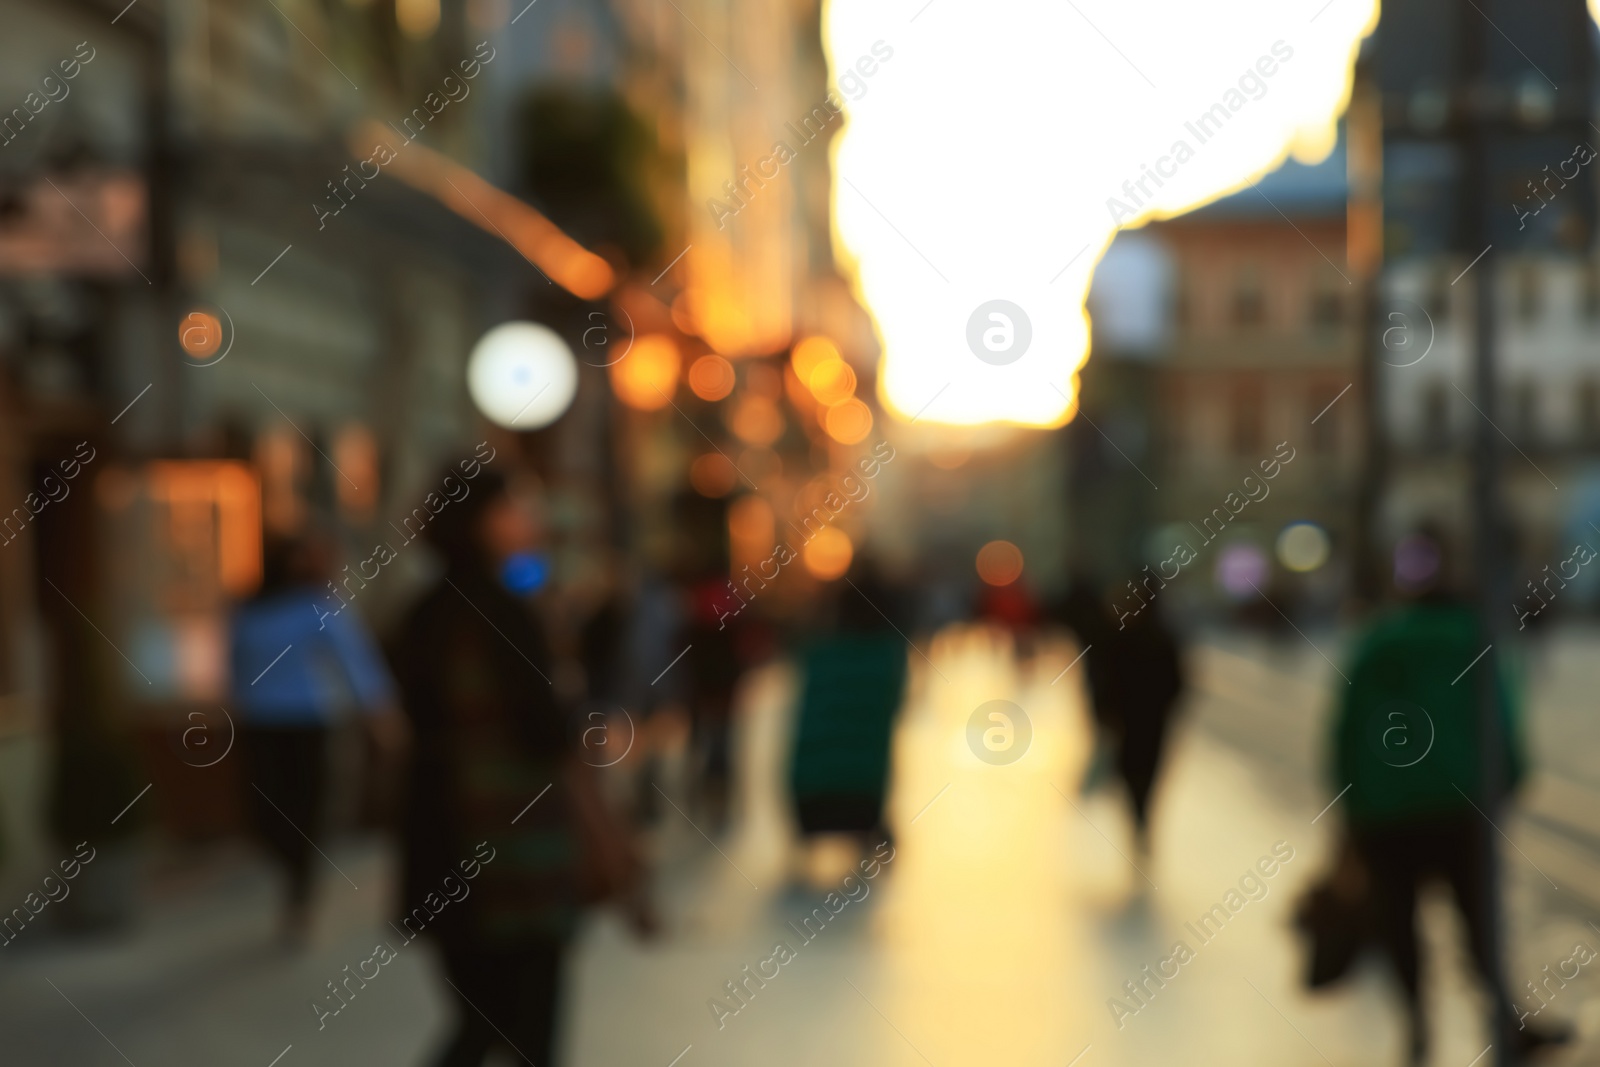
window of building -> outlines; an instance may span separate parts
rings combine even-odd
[[[1242,267],[1236,280],[1233,304],[1233,316],[1235,324],[1242,327],[1260,326],[1265,320],[1265,295],[1261,273],[1254,264]]]
[[[1249,455],[1260,450],[1264,435],[1262,395],[1258,383],[1244,382],[1236,385],[1233,392],[1230,425],[1230,445],[1234,453]]]
[[[1340,290],[1345,284],[1336,276],[1330,277],[1329,272],[1322,271],[1314,284],[1310,302],[1310,318],[1312,327],[1325,330],[1337,328],[1343,321],[1345,312],[1344,293]]]
[[[1311,429],[1311,447],[1314,452],[1326,454],[1335,451],[1338,444],[1340,413],[1335,401],[1340,399],[1342,386],[1319,386],[1312,389],[1309,395],[1309,410],[1307,414]],[[1343,402],[1348,402],[1347,396]]]

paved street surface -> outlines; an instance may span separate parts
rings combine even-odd
[[[576,1067],[829,1064],[918,1065],[1250,1065],[1364,1067],[1398,1062],[1400,1027],[1395,996],[1377,967],[1330,995],[1308,996],[1296,982],[1303,957],[1287,925],[1295,897],[1327,860],[1338,808],[1313,823],[1333,797],[1318,770],[1334,671],[1308,644],[1220,638],[1193,654],[1194,692],[1159,795],[1152,855],[1136,856],[1116,793],[1079,794],[1089,751],[1081,689],[1082,663],[1060,675],[1077,651],[1062,643],[1017,668],[1006,642],[982,631],[951,631],[913,653],[913,696],[895,742],[893,860],[807,942],[794,931],[827,892],[799,887],[780,789],[792,678],[779,666],[749,679],[740,744],[748,767],[733,828],[715,851],[684,814],[667,807],[656,839],[667,933],[643,947],[607,916],[590,925],[572,959],[565,1062]],[[261,863],[242,845],[146,860],[140,921],[113,939],[70,940],[32,928],[0,954],[0,1061],[8,1065],[179,1067],[419,1064],[447,1026],[446,990],[425,944],[411,945],[320,1032],[310,1002],[386,935],[392,856],[375,842],[331,841],[321,886],[323,909],[314,945],[300,954],[273,946],[271,887]],[[1506,829],[1515,988],[1570,955],[1573,943],[1600,944],[1600,789],[1600,733],[1588,698],[1600,690],[1600,634],[1563,631],[1529,663],[1539,778]],[[1436,899],[1425,911],[1431,973],[1439,975],[1435,1064],[1466,1067],[1487,1045],[1450,914]],[[1026,756],[1007,766],[980,763],[966,745],[967,721],[979,704],[1000,697],[1023,707],[1034,731]],[[1600,981],[1584,972],[1548,1009],[1578,1023],[1586,1043],[1557,1063],[1600,1062]],[[1276,847],[1287,856],[1266,890],[1204,942],[1188,929]],[[1108,998],[1136,1007],[1122,986],[1169,955],[1180,939],[1194,954],[1136,1013],[1114,1018]],[[724,985],[770,958],[780,940],[794,953],[741,1007]],[[1338,661],[1338,639],[1313,633],[1317,646]]]

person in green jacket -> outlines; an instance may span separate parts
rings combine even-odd
[[[855,834],[880,840],[889,837],[883,825],[883,807],[889,767],[892,725],[905,693],[907,666],[905,642],[883,613],[898,613],[893,591],[864,567],[858,567],[852,579],[855,586],[833,589],[833,621],[828,631],[808,643],[800,652],[801,695],[790,777],[799,829],[806,838],[821,833]]]
[[[1415,914],[1420,884],[1436,878],[1447,882],[1465,925],[1474,962],[1497,1009],[1515,1015],[1504,979],[1490,964],[1497,925],[1489,876],[1504,801],[1524,778],[1526,762],[1517,695],[1510,666],[1497,647],[1488,651],[1473,609],[1449,591],[1443,537],[1429,532],[1404,539],[1396,551],[1396,581],[1405,599],[1399,607],[1376,620],[1356,644],[1335,723],[1333,788],[1344,794],[1341,806],[1353,847],[1368,878],[1377,941],[1396,968],[1406,998],[1413,1065],[1426,1061],[1427,1029],[1419,988],[1419,958]],[[1487,785],[1487,763],[1480,741],[1478,673],[1491,672],[1499,718],[1498,788]],[[1514,1026],[1519,1054],[1564,1041],[1565,1034]]]

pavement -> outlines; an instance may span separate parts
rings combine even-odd
[[[643,945],[606,913],[588,923],[569,961],[562,1062],[568,1067],[833,1064],[914,1065],[1249,1065],[1363,1067],[1400,1062],[1400,1009],[1382,968],[1369,964],[1337,991],[1312,996],[1299,985],[1303,954],[1287,925],[1296,896],[1325,865],[1337,826],[1320,766],[1339,644],[1331,634],[1280,642],[1218,635],[1192,651],[1192,691],[1159,792],[1149,855],[1137,852],[1117,793],[1079,791],[1091,749],[1075,647],[1059,642],[1019,665],[1003,635],[956,628],[911,650],[912,691],[896,735],[889,818],[895,835],[871,878],[844,879],[846,858],[817,849],[805,880],[781,789],[794,679],[782,664],[753,673],[742,692],[739,793],[728,833],[707,837],[692,805],[664,806],[653,839],[665,933]],[[321,1030],[311,1001],[385,936],[393,853],[378,839],[327,840],[316,935],[307,950],[284,950],[273,942],[274,882],[258,855],[239,843],[186,851],[150,842],[140,860],[138,920],[119,935],[71,939],[39,926],[0,950],[0,1062],[18,1067],[420,1065],[450,1024],[447,991],[426,943],[410,945]],[[1558,630],[1530,662],[1531,724],[1539,774],[1504,829],[1513,987],[1569,957],[1575,942],[1600,945],[1600,790],[1600,731],[1585,699],[1600,684],[1600,633]],[[1451,912],[1437,897],[1422,910],[1437,1023],[1433,1064],[1468,1067],[1488,1044]],[[1547,1012],[1576,1022],[1583,1041],[1552,1064],[1600,1062],[1600,985],[1585,971],[1559,992]],[[974,711],[990,700],[1011,701],[1016,760],[984,763],[969,740]],[[1191,929],[1232,892],[1246,901],[1221,928]],[[661,785],[681,801],[670,773]]]

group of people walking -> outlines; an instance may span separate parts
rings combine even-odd
[[[310,535],[268,543],[262,590],[236,613],[232,649],[252,823],[288,878],[284,936],[304,939],[312,912],[312,842],[320,835],[329,734],[347,712],[358,713],[378,751],[407,758],[400,916],[421,907],[460,863],[478,858],[472,893],[429,924],[458,1002],[458,1024],[434,1062],[444,1067],[476,1065],[502,1042],[535,1064],[551,1061],[563,961],[583,905],[607,897],[621,901],[641,932],[653,926],[630,836],[600,795],[593,766],[577,758],[570,715],[553,681],[557,661],[541,618],[506,580],[507,563],[536,547],[540,533],[532,510],[500,475],[485,471],[469,496],[442,512],[425,533],[443,568],[402,621],[385,656],[354,614],[319,611],[333,567],[330,541]],[[1565,1042],[1569,1033],[1516,1014],[1503,976],[1494,825],[1526,765],[1516,689],[1499,654],[1476,664],[1485,677],[1460,685],[1460,671],[1482,647],[1476,614],[1452,593],[1442,545],[1437,567],[1359,637],[1340,684],[1328,763],[1344,829],[1335,868],[1302,902],[1297,919],[1312,941],[1311,985],[1321,986],[1343,974],[1362,945],[1372,945],[1391,961],[1404,996],[1410,1063],[1424,1063],[1428,1047],[1416,919],[1419,891],[1431,879],[1449,885],[1480,977],[1497,1007],[1496,1027],[1519,1057]],[[801,832],[891,836],[883,816],[893,716],[906,691],[904,644],[883,607],[896,599],[866,568],[856,568],[852,594],[840,585],[813,637],[797,647],[802,681],[791,782]],[[1049,614],[1075,634],[1082,648],[1099,753],[1089,774],[1112,769],[1125,786],[1138,848],[1148,853],[1155,786],[1185,681],[1184,658],[1174,631],[1157,610],[1116,619],[1091,581],[1078,576]],[[727,730],[737,671],[733,650],[686,673],[713,723],[704,726],[708,773],[723,804],[731,760]],[[1495,708],[1494,730],[1483,730],[1484,699]]]

